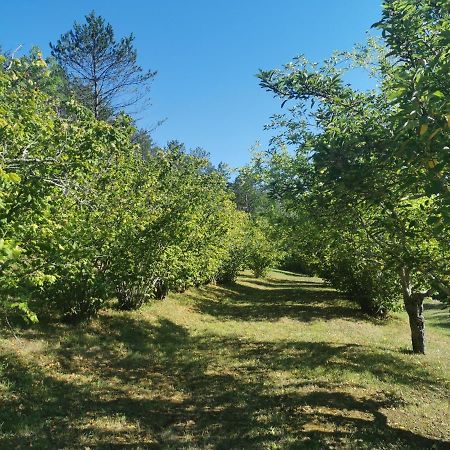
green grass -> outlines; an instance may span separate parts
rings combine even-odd
[[[348,448],[353,449],[450,448],[449,388],[450,384],[450,316],[439,304],[428,304],[428,354],[422,357],[409,354],[409,328],[404,314],[398,314],[385,323],[371,320],[318,280],[275,270],[267,279],[257,280],[244,273],[236,285],[206,287],[189,291],[152,304],[137,312],[125,313],[108,310],[88,324],[69,326],[46,323],[18,333],[18,338],[6,334],[0,341],[0,448],[90,449],[245,449]]]

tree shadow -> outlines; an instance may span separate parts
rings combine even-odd
[[[199,312],[208,314],[224,320],[263,321],[277,321],[285,317],[305,322],[317,320],[329,320],[340,318],[351,320],[362,320],[377,321],[362,313],[356,305],[343,298],[339,293],[319,282],[306,283],[302,281],[289,283],[283,280],[270,279],[266,280],[257,280],[245,275],[243,282],[212,286],[201,291],[201,299],[193,293],[187,292],[186,296],[191,298]]]
[[[427,324],[430,324],[431,326],[443,329],[444,333],[448,333],[450,330],[450,316],[449,305],[443,303],[439,301],[433,300],[434,301],[427,300],[424,304],[425,315]]]
[[[386,409],[401,406],[403,400],[390,392],[366,396],[339,383],[319,382],[313,377],[316,369],[365,372],[387,382],[423,386],[431,379],[427,372],[393,354],[377,353],[363,346],[305,342],[256,342],[214,335],[190,335],[187,329],[169,320],[161,318],[153,323],[132,316],[104,313],[95,323],[66,329],[56,334],[40,330],[40,338],[48,341],[53,362],[51,366],[31,366],[12,354],[6,356],[2,378],[8,379],[7,395],[2,391],[0,448],[16,448],[131,448],[204,449],[317,448],[350,445],[355,448],[445,448],[447,443],[397,428],[389,424],[385,414]],[[295,371],[299,375],[290,377],[287,385],[279,386],[268,377],[281,371]]]
[[[282,279],[276,278],[272,276],[261,278],[255,278],[255,276],[246,273],[242,273],[239,275],[239,279],[253,283],[251,284],[269,285],[285,285],[298,286],[298,284],[310,285],[312,286],[316,285],[323,288],[328,283],[319,279],[313,279],[307,276],[296,274],[289,274],[297,279],[293,280],[289,279]],[[274,270],[273,272],[278,273],[286,273],[278,270]]]

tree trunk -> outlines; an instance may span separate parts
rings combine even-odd
[[[413,352],[416,353],[425,354],[425,334],[423,310],[423,298],[422,293],[413,293],[404,298],[405,308],[408,314],[411,333],[412,344]]]
[[[412,347],[413,353],[421,354],[425,354],[425,331],[423,311],[423,300],[429,295],[431,291],[421,292],[413,292],[412,289],[409,269],[404,268],[401,273],[401,279],[403,290],[404,305],[409,318],[409,322],[411,333]]]
[[[94,103],[93,107],[94,111],[94,117],[97,119],[99,119],[99,98],[98,83],[96,79],[94,82]]]

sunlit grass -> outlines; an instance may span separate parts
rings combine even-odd
[[[428,355],[416,356],[409,353],[409,331],[405,314],[399,314],[382,324],[359,313],[355,307],[317,279],[276,271],[263,281],[244,274],[236,285],[202,287],[152,304],[137,312],[126,313],[109,310],[90,323],[73,327],[49,324],[18,332],[18,339],[12,336],[1,339],[0,384],[0,448],[136,448],[201,449],[386,448],[445,448],[450,440],[449,397],[450,377],[449,314],[437,304],[429,304]]]

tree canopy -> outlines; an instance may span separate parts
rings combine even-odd
[[[287,115],[274,117],[274,127],[282,127],[281,141],[295,148],[296,156],[285,156],[284,166],[280,166],[280,157],[271,152],[266,159],[265,172],[270,190],[281,197],[287,211],[294,209],[292,220],[310,221],[317,230],[312,242],[321,248],[317,265],[322,274],[349,295],[369,305],[371,309],[385,312],[395,306],[401,294],[410,319],[413,351],[424,353],[423,299],[431,294],[443,299],[449,297],[449,250],[448,181],[449,103],[450,93],[448,81],[448,37],[449,11],[446,2],[385,1],[382,20],[373,26],[382,29],[385,47],[369,43],[369,47],[352,54],[353,64],[366,66],[370,63],[372,73],[381,80],[380,88],[370,91],[357,91],[343,81],[343,75],[349,54],[334,56],[320,65],[311,63],[301,57],[286,65],[283,70],[260,71],[261,86],[282,100],[282,104],[294,102]],[[301,189],[284,189],[288,177],[292,187],[301,182]],[[374,54],[376,58],[368,61],[366,56]]]
[[[157,72],[152,71],[145,71],[137,64],[137,52],[133,45],[134,39],[133,33],[117,41],[111,24],[105,22],[104,18],[92,11],[85,18],[86,22],[82,24],[75,22],[72,29],[62,35],[55,44],[49,43],[53,56],[65,72],[80,101],[86,106],[93,111],[95,118],[108,118],[111,114],[133,106],[143,105],[149,98],[149,87]]]
[[[0,289],[2,309],[18,311],[31,322],[44,313],[68,320],[91,317],[114,300],[120,309],[133,309],[173,291],[214,282],[233,282],[241,269],[251,269],[256,276],[264,276],[269,267],[278,266],[322,276],[370,315],[384,318],[403,305],[409,315],[413,352],[425,353],[423,301],[428,296],[450,303],[450,205],[449,178],[450,82],[450,11],[446,0],[384,0],[382,17],[373,27],[381,31],[380,39],[370,38],[365,46],[334,54],[322,63],[311,62],[301,55],[280,69],[262,70],[258,76],[261,87],[278,98],[286,113],[274,115],[268,129],[274,133],[271,148],[254,154],[251,165],[241,168],[233,180],[226,165],[215,166],[204,149],[189,150],[175,139],[164,146],[155,144],[149,131],[139,129],[130,108],[145,102],[155,73],[139,67],[132,34],[117,41],[112,26],[93,11],[51,45],[52,57],[45,59],[40,49],[33,49],[28,56],[0,56]],[[345,81],[348,70],[365,68],[379,82],[373,90],[357,90]]]

